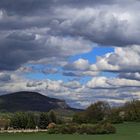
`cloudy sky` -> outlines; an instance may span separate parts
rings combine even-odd
[[[55,97],[66,100],[69,105],[78,108],[85,108],[90,104],[100,100],[107,101],[114,105],[121,104],[128,100],[140,98],[140,17],[140,0],[0,0],[0,95],[18,91],[36,91],[48,96]]]

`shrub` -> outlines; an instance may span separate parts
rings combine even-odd
[[[54,123],[48,123],[50,124],[46,127],[49,129],[52,129],[56,127],[56,124]]]
[[[112,124],[108,123],[101,123],[95,126],[95,133],[98,134],[105,134],[116,133],[116,129]]]
[[[64,134],[72,134],[76,133],[77,129],[77,126],[75,125],[64,125],[61,129],[61,133]]]
[[[50,128],[48,131],[49,134],[73,134],[77,132],[78,128],[79,125],[73,124],[67,124],[63,125],[56,125],[56,127],[54,128]]]
[[[115,127],[113,126],[109,123],[100,123],[102,124],[98,124],[94,126],[95,125],[81,125],[78,131],[79,134],[93,134],[91,135],[96,134],[106,134],[115,133],[116,131]]]
[[[78,128],[77,133],[80,134],[85,134],[87,131],[87,126],[85,125],[80,125]]]
[[[69,124],[65,125],[57,126],[54,128],[49,129],[48,132],[50,134],[72,134],[76,133],[81,134],[106,134],[115,133],[116,131],[115,127],[113,126],[109,123],[100,123],[102,124],[95,125],[91,125],[83,124],[85,125]]]
[[[2,129],[7,130],[9,126],[10,120],[8,119],[0,119],[0,129]]]
[[[60,134],[60,130],[58,126],[54,128],[49,128],[48,130],[48,134]]]
[[[77,132],[80,134],[95,134],[95,127],[92,125],[87,125],[83,124],[85,125],[81,125],[78,130]]]

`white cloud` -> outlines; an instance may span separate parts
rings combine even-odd
[[[77,60],[72,63],[68,63],[68,64],[64,66],[64,69],[69,70],[75,70],[84,71],[88,69],[89,69],[90,63],[89,65],[89,61],[81,58]]]
[[[135,80],[131,80],[122,78],[115,78],[99,77],[94,77],[96,78],[92,78],[92,80],[87,83],[87,87],[92,88],[109,88],[107,89],[111,88],[115,88],[128,87],[140,87],[140,81]]]
[[[98,57],[97,60],[96,64],[91,65],[90,69],[94,71],[108,71],[117,72],[118,71],[122,72],[120,71],[129,72],[139,72],[140,70],[140,46],[134,45],[135,46],[130,46],[123,48],[115,48],[115,52],[109,53],[104,56]]]
[[[92,88],[109,88],[110,86],[107,82],[107,78],[105,77],[96,77],[94,78],[90,81],[87,83],[87,87]]]

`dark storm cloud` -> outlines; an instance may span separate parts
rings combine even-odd
[[[5,9],[8,13],[10,15],[28,15],[33,14],[34,11],[36,13],[38,10],[46,8],[44,9],[48,8],[48,10],[53,2],[53,0],[9,0],[11,1],[7,0],[1,0],[0,3],[0,7],[1,9]]]
[[[47,38],[41,37],[35,34],[31,34],[30,32],[22,32],[18,31],[10,34],[6,37],[5,38],[0,40],[0,45],[1,43],[0,50],[0,70],[15,70],[21,66],[21,65],[26,63],[30,61],[37,61],[44,58],[47,59],[51,58],[56,57],[58,61],[65,58],[65,59],[69,56],[77,54],[77,53],[86,52],[92,49],[93,48],[89,46],[88,42],[77,38],[67,38],[67,39],[59,37],[47,36]],[[83,46],[83,44],[87,45],[88,46]],[[68,46],[68,47],[66,50],[65,47]]]
[[[19,32],[14,32],[11,34],[6,38],[13,39],[21,41],[30,41],[35,40],[35,35],[31,34],[27,34],[23,32],[24,33],[21,32],[17,33]]]
[[[86,39],[99,44],[104,45],[123,46],[131,45],[136,44],[140,44],[139,35],[140,35],[140,31],[136,29],[132,30],[131,27],[132,26],[136,26],[137,29],[138,24],[134,25],[132,24],[134,23],[129,23],[129,20],[125,19],[120,19],[111,13],[111,10],[110,12],[99,10],[96,14],[96,11],[90,9],[86,9],[84,14],[82,10],[81,11],[75,10],[75,14],[77,11],[80,16],[80,14],[83,15],[76,18],[78,19],[72,18],[68,18],[65,20],[60,24],[60,28],[57,30],[61,30],[60,33],[64,34],[62,35],[66,35],[68,34],[72,36],[82,36]],[[88,13],[91,14],[91,12],[93,12],[93,16],[89,16]],[[74,16],[74,12],[72,15]],[[121,15],[122,14],[118,15],[121,16]],[[130,25],[130,29],[129,27]]]
[[[37,44],[33,41],[31,40],[33,39],[32,37],[27,39],[28,38],[23,35],[24,36],[17,36],[12,34],[12,35],[7,38],[3,40],[0,40],[1,47],[0,48],[0,70],[14,70],[16,69],[29,60],[37,60],[42,56],[39,56],[40,54],[38,47],[37,49]],[[16,40],[15,38],[16,36]]]
[[[104,0],[62,0],[1,0],[0,3],[0,66],[0,70],[14,70],[26,63],[30,61],[36,61],[42,59],[47,59],[53,57],[65,58],[73,55],[90,51],[89,47],[94,43],[105,45],[123,46],[135,44],[139,45],[140,41],[139,37],[140,35],[139,24],[139,14],[138,12],[139,2],[134,1],[130,0],[129,1],[111,0],[104,1]],[[132,3],[131,7],[128,6]],[[124,6],[121,6],[123,2]],[[135,12],[138,14],[133,14]]]
[[[45,9],[46,10],[51,10],[51,8],[54,8],[58,6],[65,6],[78,7],[93,6],[97,4],[106,4],[113,3],[113,1],[111,0],[105,0],[107,1],[101,0],[96,1],[98,0],[9,0],[11,1],[7,0],[1,0],[0,3],[0,8],[4,9],[9,12],[7,13],[10,15],[14,14],[25,15],[30,15],[32,12],[32,15],[35,11],[35,13]]]

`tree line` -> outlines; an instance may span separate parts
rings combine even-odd
[[[131,100],[133,101],[126,102],[124,105],[116,107],[111,107],[109,104],[109,103],[101,101],[95,103],[89,106],[85,111],[76,113],[73,117],[73,122],[80,123],[97,123],[102,121],[106,121],[112,123],[121,123],[125,121],[139,121],[140,123],[140,101],[138,100]]]
[[[11,115],[8,119],[6,118],[0,119],[0,128],[6,129],[5,130],[9,128],[14,129],[38,129],[36,128],[41,129],[46,129],[49,124],[53,122],[54,123],[55,123],[59,122],[59,118],[58,120],[54,111],[49,111],[51,112],[46,113],[48,112],[37,113],[31,112],[17,112]]]

